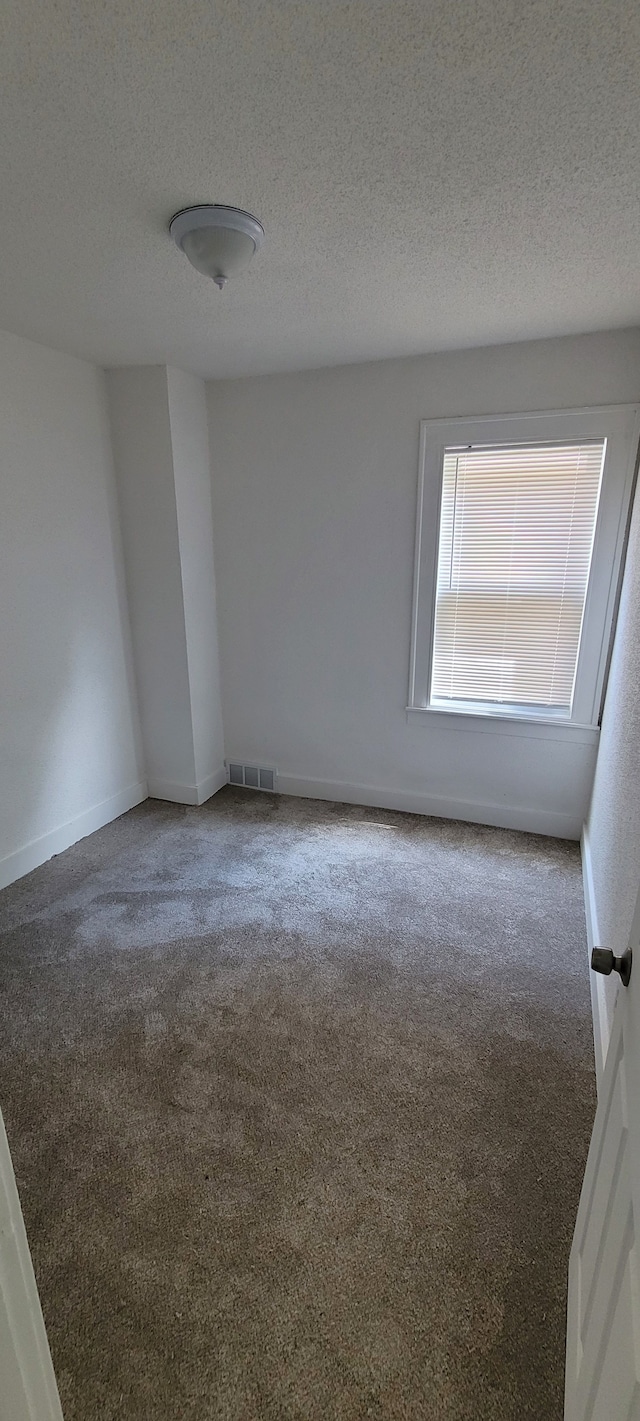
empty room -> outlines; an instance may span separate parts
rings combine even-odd
[[[640,15],[632,0],[244,0],[129,0],[101,7],[84,0],[4,0],[0,106],[0,736],[0,1421],[618,1421],[640,1421],[640,965],[640,678]]]

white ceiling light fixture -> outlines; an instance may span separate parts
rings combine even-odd
[[[262,244],[265,234],[261,223],[249,213],[233,207],[216,204],[189,207],[176,213],[169,224],[169,231],[177,246],[184,252],[195,269],[212,279],[221,291],[228,279],[240,274],[248,265],[255,252]]]

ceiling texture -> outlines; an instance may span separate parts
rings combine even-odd
[[[640,4],[633,0],[168,0],[3,0],[0,42],[0,326],[107,365],[168,362],[212,378],[288,370],[636,324],[640,319]],[[221,292],[193,269],[168,237],[167,224],[176,209],[203,201],[239,205],[259,216],[267,239],[246,273]]]

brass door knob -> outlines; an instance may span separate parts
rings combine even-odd
[[[618,972],[624,986],[628,986],[632,967],[632,954],[631,949],[627,949],[620,957],[615,956],[612,950],[604,948],[593,948],[591,956],[591,969],[605,975],[610,975],[612,971]]]

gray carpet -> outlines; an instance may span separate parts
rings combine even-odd
[[[0,894],[0,1089],[66,1420],[147,1419],[151,1421],[326,1421],[405,1421],[561,1421],[566,1265],[595,1103],[579,853],[576,845],[444,821],[225,789],[200,810],[149,801]]]

